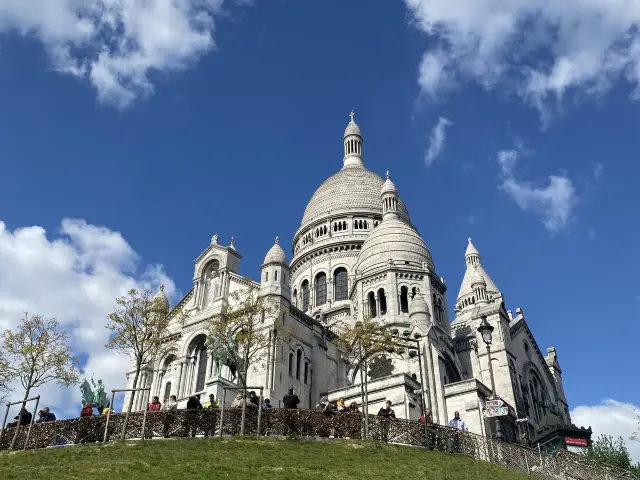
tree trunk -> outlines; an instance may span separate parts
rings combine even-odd
[[[135,397],[135,390],[131,391],[131,395],[129,403],[125,417],[120,439],[125,441],[126,432],[130,415]],[[137,366],[132,388],[136,390],[140,372],[141,366]]]
[[[365,410],[364,384],[363,363],[361,362],[359,367],[361,384],[361,392],[362,412],[363,416],[364,414],[365,430],[365,434],[364,438],[367,439],[368,437],[368,414]]]
[[[26,389],[22,404],[21,405],[21,409],[18,414],[18,420],[12,441],[9,450],[12,450],[14,447],[19,433],[22,416],[20,412],[26,405],[26,401],[29,397],[31,386],[30,386],[33,375],[31,374],[28,385],[29,387]],[[32,417],[31,421],[33,422],[34,420]]]
[[[369,430],[369,425],[368,402],[368,382],[367,377],[368,371],[364,371],[364,384],[365,406],[365,426],[367,434],[368,436]],[[368,370],[367,366],[368,364],[367,360],[365,360],[364,364],[364,368]]]
[[[245,431],[246,417],[246,406],[247,408],[246,401],[246,371],[244,372],[240,372],[239,374],[241,382],[241,386],[243,387],[242,394],[242,413],[241,418],[240,435],[244,435]]]

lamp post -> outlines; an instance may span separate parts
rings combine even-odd
[[[483,340],[486,345],[488,362],[490,377],[492,394],[492,398],[497,398],[496,393],[494,376],[491,358],[491,353],[492,335],[494,327],[487,322],[487,317],[483,315],[482,321],[477,330],[481,335]],[[499,417],[495,417],[495,421],[496,433],[495,437],[499,440],[504,440],[504,435]]]

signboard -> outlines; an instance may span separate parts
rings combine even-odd
[[[587,439],[578,438],[572,437],[565,437],[565,444],[568,445],[572,445],[576,446],[587,447],[588,443]]]
[[[486,409],[486,416],[489,417],[507,416],[509,413],[508,407],[492,407]]]
[[[492,408],[499,408],[503,406],[504,404],[503,400],[499,399],[491,399],[493,400],[488,400],[486,401],[486,405],[487,409]]]

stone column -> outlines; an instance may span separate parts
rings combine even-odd
[[[380,306],[380,300],[378,295],[376,293],[375,297],[376,309],[376,315],[379,319],[382,315],[382,314]]]
[[[182,381],[184,365],[184,360],[179,363],[178,377],[176,391],[176,396],[177,398],[181,398],[181,393]]]

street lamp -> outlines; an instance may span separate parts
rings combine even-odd
[[[491,354],[492,334],[495,328],[487,322],[487,317],[482,315],[482,321],[477,330],[481,335],[483,340],[486,345],[488,362],[490,377],[492,394],[492,398],[497,398],[496,393],[494,376],[491,358]],[[496,437],[499,440],[504,440],[504,435],[502,428],[501,423],[498,417],[495,417]]]

